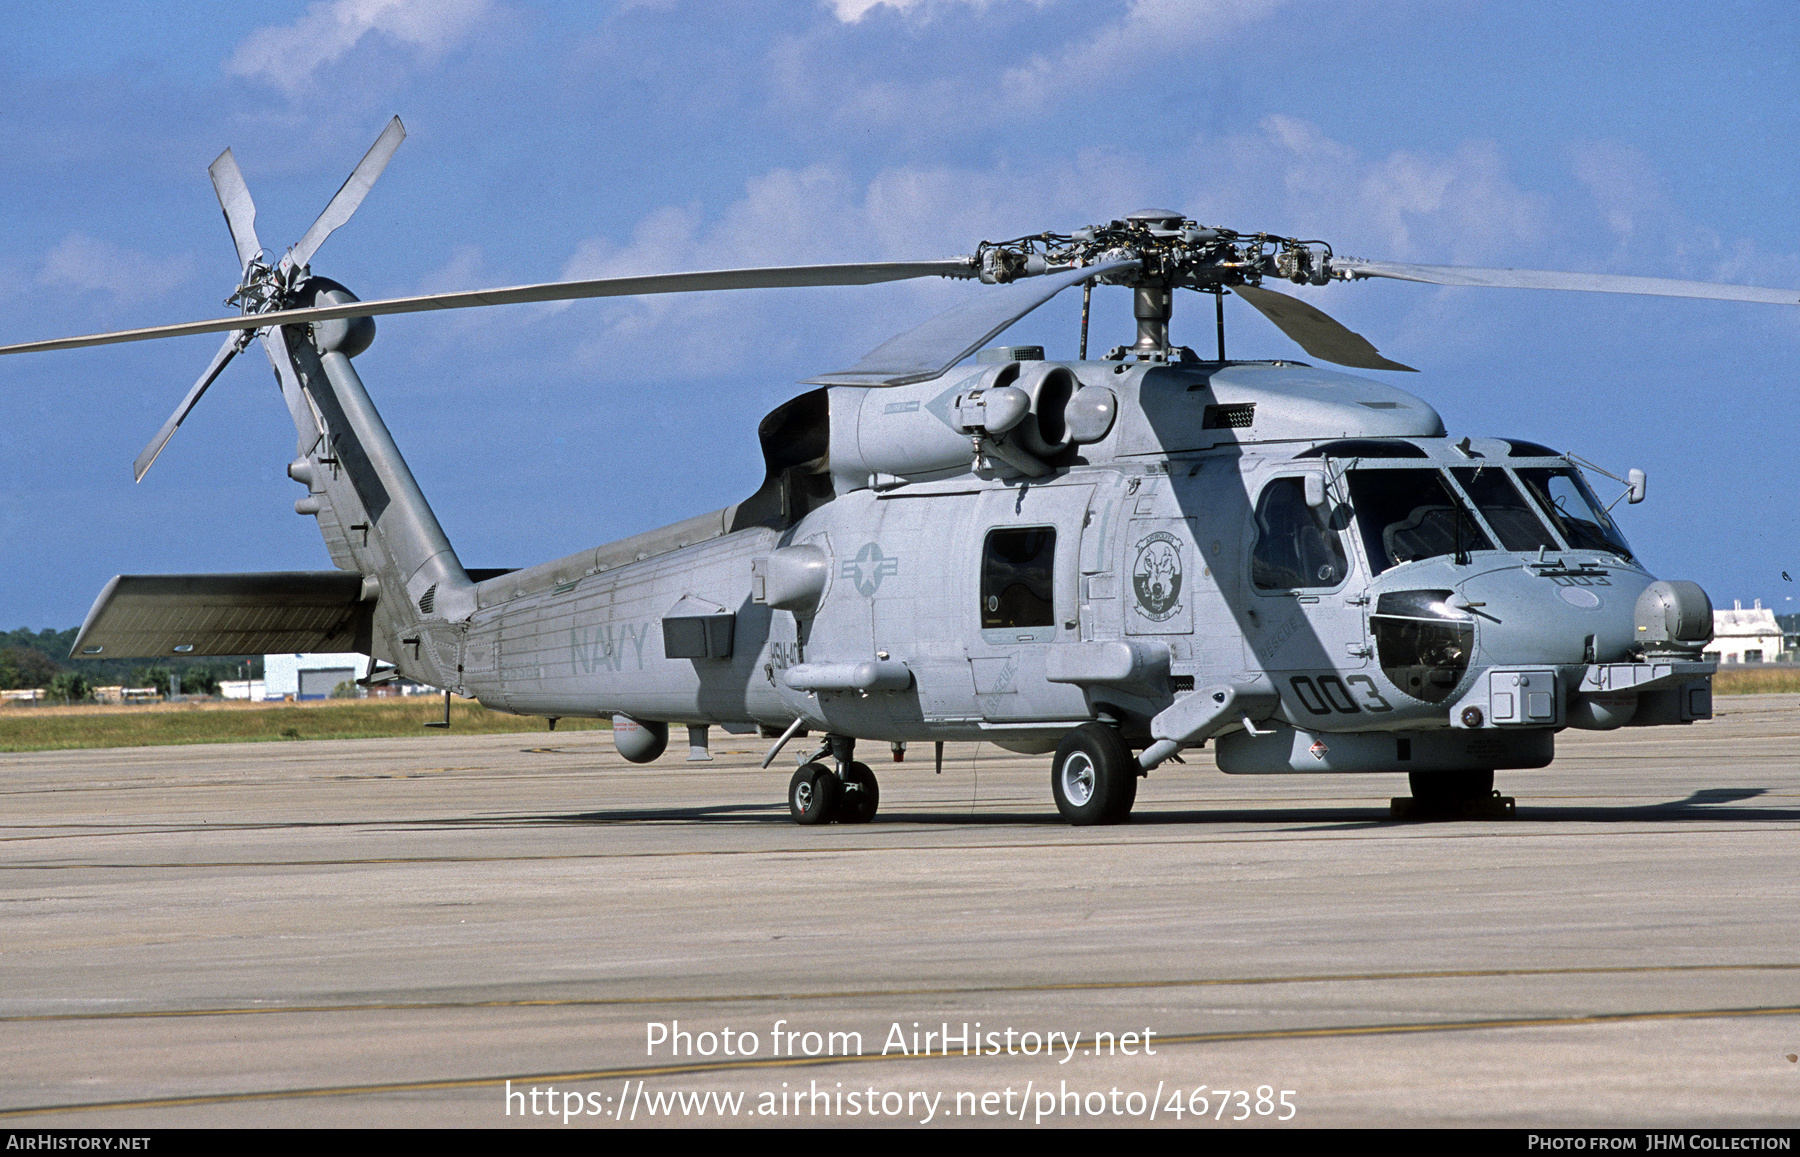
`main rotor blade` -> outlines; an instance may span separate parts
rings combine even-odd
[[[407,134],[399,117],[395,115],[378,138],[306,233],[290,252],[285,262],[293,266],[304,266],[330,233],[350,219]]]
[[[0,355],[58,350],[167,337],[308,323],[345,318],[473,307],[603,297],[736,289],[858,285],[932,276],[970,277],[975,268],[968,258],[936,261],[868,263],[724,270],[545,283],[513,287],[357,302],[331,306],[304,308],[0,346]]]
[[[1142,265],[1140,261],[1132,259],[1097,264],[1056,274],[1022,280],[988,291],[882,343],[851,368],[803,380],[804,384],[833,385],[898,386],[938,376],[1061,291],[1083,281]]]
[[[208,170],[236,247],[241,272],[262,251],[254,227],[255,205],[229,147],[211,165]]]
[[[1359,275],[1455,286],[1502,287],[1637,294],[1776,304],[1800,304],[1800,290],[1784,289],[1644,277],[1498,268],[1421,265],[1331,258],[1331,268]]]
[[[238,352],[239,335],[229,334],[209,365],[157,434],[134,461],[134,481],[140,482],[173,435],[210,385]]]
[[[1232,287],[1232,291],[1261,313],[1312,356],[1341,365],[1357,368],[1416,372],[1414,368],[1386,359],[1361,335],[1351,330],[1307,302],[1285,294],[1259,287],[1242,285]]]

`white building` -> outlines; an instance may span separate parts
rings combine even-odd
[[[359,653],[293,653],[264,655],[263,697],[268,700],[283,700],[291,696],[298,700],[325,699],[339,683],[353,683],[368,672],[369,658]]]
[[[1772,662],[1780,658],[1783,650],[1783,633],[1771,609],[1764,608],[1758,598],[1751,609],[1742,608],[1741,600],[1734,600],[1733,610],[1714,610],[1714,638],[1705,656],[1724,664]]]
[[[253,680],[226,680],[220,682],[220,693],[222,698],[228,700],[239,700],[262,701],[265,697],[265,681],[260,679]]]

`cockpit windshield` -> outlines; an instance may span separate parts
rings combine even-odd
[[[1401,563],[1445,555],[1462,555],[1472,551],[1495,550],[1492,543],[1452,491],[1440,471],[1433,469],[1352,469],[1348,475],[1351,499],[1372,571],[1378,574]]]
[[[1549,468],[1521,468],[1516,471],[1521,482],[1572,549],[1598,551],[1615,554],[1630,562],[1633,556],[1622,535],[1574,467]]]
[[[1500,539],[1505,550],[1530,553],[1542,549],[1559,550],[1559,546],[1530,503],[1519,491],[1502,468],[1494,466],[1454,467],[1450,472],[1474,502],[1482,516]]]

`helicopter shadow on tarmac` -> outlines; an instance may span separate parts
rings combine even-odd
[[[1683,799],[1636,805],[1521,805],[1516,819],[1497,821],[1396,820],[1372,805],[1312,806],[1163,810],[1154,807],[1134,812],[1128,827],[1252,824],[1306,831],[1350,830],[1441,822],[1486,823],[1504,827],[1522,823],[1704,821],[1719,822],[1800,822],[1800,807],[1729,807],[1766,794],[1765,788],[1714,788],[1697,791]],[[574,813],[450,818],[422,821],[423,825],[446,827],[600,825],[647,823],[787,825],[792,822],[783,803],[741,802],[710,805],[589,810]],[[1046,811],[883,811],[872,823],[886,829],[903,824],[922,828],[987,826],[1065,828],[1057,813]]]
[[[1325,826],[1310,830],[1344,830],[1405,824],[1450,822],[1516,824],[1522,822],[1545,823],[1637,823],[1662,821],[1759,822],[1800,822],[1800,807],[1739,807],[1723,806],[1763,796],[1769,788],[1715,788],[1696,791],[1683,799],[1644,804],[1614,805],[1584,804],[1519,804],[1515,817],[1500,821],[1428,819],[1402,821],[1386,817]],[[1274,819],[1277,813],[1258,811],[1232,813],[1239,822]],[[1158,817],[1166,819],[1206,818],[1218,821],[1222,813],[1180,813]]]

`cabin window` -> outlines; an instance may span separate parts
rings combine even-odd
[[[997,528],[988,533],[983,553],[981,581],[981,624],[985,630],[1054,627],[1053,572],[1056,533],[1053,527]]]
[[[1372,571],[1378,574],[1398,564],[1440,556],[1461,556],[1471,551],[1496,549],[1453,492],[1444,476],[1436,469],[1353,469],[1348,475],[1351,498]]]
[[[1263,491],[1255,512],[1257,538],[1252,557],[1252,580],[1258,590],[1281,590],[1336,587],[1348,576],[1347,558],[1337,528],[1329,523],[1328,507],[1315,510],[1306,503],[1303,478],[1293,476],[1274,479]]]

